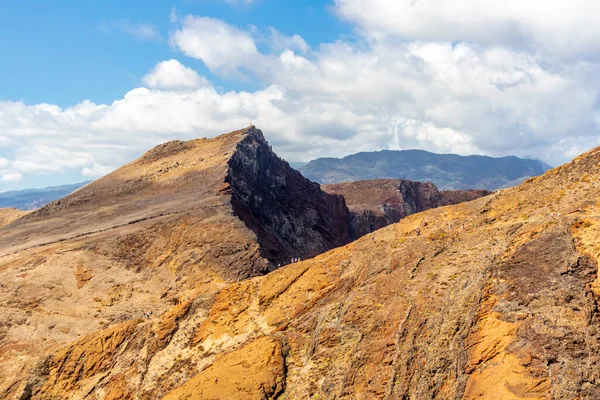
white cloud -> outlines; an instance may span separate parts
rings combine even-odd
[[[178,61],[174,59],[172,59],[158,63],[153,70],[143,77],[142,81],[148,87],[156,89],[175,90],[199,88],[208,85],[206,78],[200,77],[196,71],[183,65]]]
[[[238,67],[256,63],[261,55],[258,51],[255,43],[250,34],[233,26],[213,18],[188,16],[184,19],[182,27],[172,34],[170,41],[172,45],[177,47],[186,55],[202,60],[213,73],[235,74]]]
[[[215,19],[188,16],[170,38],[170,43],[186,55],[203,61],[211,71],[224,77],[250,76],[262,88],[251,92],[218,90],[193,70],[172,59],[159,63],[142,79],[147,88],[135,88],[111,104],[96,104],[87,100],[66,109],[50,104],[27,105],[21,102],[0,102],[0,148],[6,161],[0,160],[0,173],[56,173],[66,170],[80,171],[82,175],[96,177],[136,157],[149,148],[166,140],[213,136],[254,123],[263,130],[277,153],[292,161],[392,148],[396,149],[421,148],[432,151],[465,154],[479,153],[497,156],[512,154],[539,158],[554,164],[564,162],[576,154],[600,144],[600,66],[592,57],[556,59],[556,53],[546,54],[541,46],[533,51],[531,43],[519,47],[502,40],[454,44],[442,35],[426,40],[410,40],[367,14],[379,15],[377,10],[366,9],[364,20],[350,14],[351,1],[336,2],[338,12],[361,26],[362,37],[356,42],[340,40],[310,48],[300,36],[286,36],[271,28],[245,30]]]
[[[597,22],[597,17],[600,12],[600,2],[593,0],[441,0],[416,1],[412,0],[335,0],[335,10],[342,17],[358,25],[368,37],[397,36],[405,40],[422,41],[466,41],[489,44],[508,45],[519,48],[528,48],[558,55],[567,56],[596,54],[600,49],[600,26]]]
[[[0,180],[4,182],[13,182],[13,183],[21,181],[23,177],[22,174],[18,173],[10,173],[6,172],[8,173],[1,173]]]
[[[164,76],[147,85],[159,89],[136,88],[110,105],[98,105],[87,101],[66,109],[44,104],[31,106],[12,102],[0,103],[4,135],[11,139],[18,138],[11,167],[24,172],[49,172],[78,167],[86,177],[109,171],[98,166],[118,166],[130,160],[154,145],[167,140],[212,136],[254,123],[263,129],[277,152],[289,160],[305,160],[322,156],[337,156],[386,148],[422,148],[433,151],[465,154],[482,153],[499,156],[508,154],[531,155],[553,162],[564,162],[574,150],[599,144],[596,100],[600,85],[589,86],[585,76],[594,76],[597,69],[582,72],[578,69],[547,70],[532,56],[499,48],[432,43],[383,44],[360,50],[347,43],[342,42],[324,46],[309,59],[286,49],[277,57],[266,57],[269,74],[261,77],[270,83],[262,91],[220,93],[208,84],[186,88],[180,83],[177,71],[191,72],[177,62],[174,76]],[[153,71],[168,72],[171,60],[158,64]]]
[[[306,53],[310,50],[310,46],[306,42],[300,35],[295,34],[291,36],[284,35],[276,29],[270,26],[269,31],[270,36],[268,39],[270,46],[273,51],[282,51],[288,49],[292,50],[296,50],[302,53]]]
[[[90,177],[95,178],[101,177],[113,171],[115,168],[107,166],[95,164],[94,164],[90,167],[84,167],[82,170],[81,174],[86,177]]]
[[[67,168],[77,168],[88,164],[93,161],[93,156],[88,153],[75,150],[59,143],[53,144],[35,144],[32,146],[22,146],[16,149],[16,160],[12,162],[12,167],[18,171],[29,172],[54,172],[63,171]]]

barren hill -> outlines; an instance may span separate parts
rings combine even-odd
[[[0,399],[21,391],[24,387],[15,385],[15,377],[24,375],[24,368],[31,368],[40,354],[121,322],[134,323],[148,312],[161,315],[187,296],[209,296],[226,283],[260,275],[295,257],[307,258],[349,242],[349,214],[342,197],[323,193],[318,185],[307,180],[275,155],[259,130],[251,127],[212,139],[170,142],[156,147],[137,160],[57,201],[16,219],[0,229]]]
[[[215,360],[165,398],[214,398],[220,387],[237,398],[458,399],[600,399],[600,339],[598,301],[600,290],[597,267],[600,254],[600,227],[597,198],[600,193],[600,148],[524,184],[471,202],[417,213],[346,246],[301,263],[282,268],[266,276],[228,286],[216,296],[206,317],[197,323],[189,337],[190,350],[197,349]],[[239,362],[255,367],[250,376],[240,373]],[[421,225],[421,236],[413,233]]]
[[[172,222],[164,231],[150,229],[147,237],[165,244],[151,252],[142,247],[148,264],[139,271],[127,269],[105,253],[125,241],[110,240],[103,231],[95,242],[90,235],[33,248],[6,255],[0,268],[2,327],[0,354],[0,397],[46,399],[437,399],[600,399],[600,336],[597,301],[600,293],[596,262],[600,254],[600,217],[596,200],[600,194],[600,148],[524,184],[466,203],[427,210],[313,258],[281,268],[262,276],[227,283],[219,274],[228,269],[247,271],[238,259],[261,260],[257,235],[235,223],[235,206],[223,211],[236,195],[241,205],[261,202],[265,190],[246,196],[234,194],[253,174],[239,182],[227,172],[239,165],[252,172],[252,159],[230,155],[246,147],[268,151],[258,134],[244,131],[206,143],[233,141],[229,158],[221,175],[229,184],[212,188],[205,219],[196,218],[182,228]],[[65,207],[85,207],[95,198],[78,191],[77,196],[14,222],[26,243],[33,225],[44,227],[45,218],[66,221]],[[236,252],[192,258],[223,242],[224,234],[231,244],[243,237],[249,245]],[[210,247],[195,242],[209,229]],[[168,146],[149,158],[158,160],[173,149]],[[160,279],[149,278],[136,286],[141,276],[152,276],[148,271],[162,274]],[[120,303],[120,318],[107,319]],[[161,285],[167,286],[164,299],[156,295]],[[115,289],[125,276],[127,291]],[[152,304],[153,316],[140,316]],[[131,222],[128,230],[149,222]],[[336,197],[323,197],[323,201],[341,201]],[[247,212],[260,222],[258,211]],[[216,223],[209,226],[206,220],[214,216]],[[321,191],[309,192],[318,200]],[[151,192],[161,196],[160,186]]]
[[[328,193],[342,195],[351,213],[351,223],[354,236],[359,237],[396,222],[409,215],[432,208],[460,203],[491,194],[488,190],[466,190],[444,191],[440,192],[434,184],[429,182],[424,183],[405,180],[382,179],[322,185],[322,189]]]

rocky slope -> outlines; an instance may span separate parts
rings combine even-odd
[[[28,314],[20,315],[16,306],[8,310],[3,299],[3,313],[10,313],[23,321],[4,336],[0,356],[3,397],[49,399],[221,399],[591,399],[600,398],[600,339],[598,301],[600,290],[597,261],[600,254],[600,216],[596,199],[600,196],[600,148],[522,185],[465,203],[427,210],[314,258],[280,268],[268,274],[206,289],[207,283],[199,279],[185,292],[178,288],[179,302],[159,309],[149,318],[125,318],[77,336],[60,326],[64,338],[58,339],[59,326],[44,326],[43,319],[69,317],[83,321],[81,313],[63,308],[69,304],[55,297],[58,308],[47,302],[22,304]],[[32,262],[24,272],[14,265],[3,265],[2,291],[18,299],[27,283],[25,278],[16,285],[5,285],[9,270],[35,280],[37,266]],[[93,286],[99,270],[83,265],[71,285],[82,284],[82,291]],[[79,247],[71,246],[47,250],[46,257],[61,257]],[[45,336],[46,348],[33,340]],[[168,265],[179,268],[182,258]],[[103,307],[95,318],[104,318]],[[36,349],[38,357],[29,356]],[[46,284],[56,283],[47,277]]]
[[[122,356],[123,345],[142,333],[153,341],[146,354],[148,363],[168,344],[177,330],[178,321],[192,309],[192,303],[173,309],[173,305],[190,300],[208,301],[215,292],[228,283],[263,274],[293,257],[309,257],[349,242],[349,213],[342,197],[323,193],[317,185],[305,179],[274,154],[258,129],[252,127],[211,139],[169,142],[152,149],[139,159],[57,201],[25,215],[0,229],[0,398],[26,396],[31,390],[35,398],[83,396],[83,392],[71,393],[86,376],[97,378],[113,368],[111,357]],[[73,343],[82,343],[78,351],[56,350]],[[80,369],[79,361],[93,363]],[[44,378],[25,379],[30,374]],[[53,376],[53,367],[58,366],[57,376]]]
[[[226,180],[230,185],[229,191],[232,195],[232,202],[234,210],[257,235],[264,255],[278,264],[287,262],[292,257],[311,257],[332,248],[348,243],[350,239],[349,222],[350,216],[343,197],[335,194],[329,195],[322,191],[319,185],[308,180],[273,153],[269,146],[257,145],[260,141],[265,142],[258,132],[255,139],[242,141],[229,161],[229,172]]]
[[[354,237],[361,237],[378,229],[399,221],[409,215],[432,208],[469,201],[492,193],[485,190],[439,191],[433,183],[424,183],[405,180],[382,180],[384,179],[323,185],[322,189],[328,193],[342,195],[345,199],[347,205],[351,212],[351,224]]]
[[[188,335],[190,352],[199,351],[215,360],[189,374],[194,376],[166,398],[211,398],[224,379],[237,398],[458,399],[592,399],[600,397],[600,339],[598,301],[600,290],[597,261],[600,254],[600,226],[597,199],[600,192],[600,149],[596,149],[557,169],[514,188],[459,205],[434,209],[410,216],[353,243],[304,262],[285,267],[266,276],[228,286],[215,297],[206,316],[198,321]],[[249,376],[239,373],[239,361],[261,365],[260,372]],[[414,235],[420,225],[421,235]]]
[[[405,179],[423,182],[433,182],[439,188],[443,190],[451,190],[478,189],[495,190],[510,182],[516,184],[520,183],[524,177],[536,176],[543,173],[548,169],[547,165],[537,160],[521,159],[513,156],[498,158],[474,155],[470,156],[461,156],[453,154],[437,154],[419,150],[407,150],[397,151],[383,150],[385,151],[357,153],[340,159],[332,158],[323,158],[314,160],[299,169],[303,175],[312,180],[324,184],[377,179]]]

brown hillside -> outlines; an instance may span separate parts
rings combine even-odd
[[[199,369],[197,376],[172,393],[171,398],[184,398],[190,394],[214,390],[217,381],[236,375],[235,366],[226,356],[263,358],[273,350],[266,347],[262,355],[249,352],[253,342],[270,338],[281,343],[285,369],[285,387],[278,398],[419,399],[550,399],[600,398],[600,335],[597,303],[600,292],[597,271],[600,226],[597,200],[600,190],[600,148],[519,187],[456,206],[433,209],[409,217],[346,246],[310,260],[281,269],[266,276],[226,287],[216,296],[209,313],[192,334],[190,349],[198,349],[214,356],[221,372],[213,381],[207,371]],[[249,385],[240,385],[238,394],[253,393],[259,398],[275,398],[261,395]],[[413,234],[417,226],[422,226],[420,237]],[[272,372],[280,361],[273,361]],[[270,379],[278,379],[275,371]]]
[[[11,223],[16,220],[27,214],[29,212],[13,208],[0,208],[0,228]]]
[[[409,215],[437,207],[456,204],[492,194],[486,190],[467,190],[445,191],[440,192],[434,184],[429,182],[425,183],[406,180],[392,179],[383,179],[379,180],[366,180],[343,183],[322,185],[322,189],[328,193],[342,195],[345,199],[347,205],[351,212],[353,232],[356,237],[360,237],[383,227],[399,221]]]
[[[61,372],[44,380],[44,399],[76,388],[78,380],[111,370],[112,364],[106,357],[116,357],[121,345],[131,340],[131,332],[141,329],[154,340],[145,353],[149,363],[154,354],[166,346],[177,331],[178,322],[189,310],[181,310],[182,315],[169,316],[175,303],[192,298],[204,301],[225,284],[263,274],[293,257],[310,257],[349,242],[349,214],[342,197],[325,194],[316,184],[305,179],[275,155],[259,130],[252,127],[211,139],[169,142],[153,149],[137,160],[61,199],[22,217],[0,231],[0,399],[25,393],[33,383],[22,380],[28,373],[37,374],[42,365],[51,375],[55,360]],[[59,359],[45,357],[69,343],[90,343],[75,352],[60,353]],[[93,364],[79,370],[76,363],[81,359],[94,358]],[[106,355],[108,340],[116,351]],[[145,313],[152,311],[152,318],[146,318]],[[68,375],[69,383],[61,382]]]
[[[600,148],[519,186],[465,203],[416,213],[347,245],[305,261],[284,267],[266,275],[221,285],[212,297],[203,296],[201,280],[179,304],[150,319],[127,319],[60,345],[54,335],[44,355],[25,364],[14,361],[30,350],[24,336],[56,331],[25,315],[22,324],[8,330],[11,339],[20,330],[22,341],[3,342],[1,358],[7,396],[46,399],[88,398],[93,399],[317,399],[600,399],[600,336],[597,301],[600,294],[597,265],[600,254],[600,226],[597,199],[600,194]],[[30,315],[34,315],[36,304],[29,304]],[[15,293],[21,286],[6,286]],[[94,277],[82,289],[91,287]]]

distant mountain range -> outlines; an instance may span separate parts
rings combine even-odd
[[[90,182],[91,181],[86,181],[86,182],[35,189],[29,189],[10,191],[0,193],[0,208],[17,208],[23,210],[29,210],[41,207],[52,201],[62,198]]]
[[[403,179],[433,183],[441,190],[451,190],[478,189],[495,190],[499,188],[518,184],[528,177],[540,175],[552,167],[538,160],[524,159],[513,156],[498,158],[477,155],[463,156],[452,154],[437,154],[421,150],[407,150],[397,151],[385,150],[376,152],[364,152],[341,158],[319,158],[298,169],[305,177],[318,183],[325,184],[377,179]]]
[[[302,162],[290,163],[290,165],[300,171],[306,178],[322,184],[326,184],[378,179],[403,179],[433,183],[441,190],[449,190],[480,189],[493,190],[515,186],[521,183],[528,177],[540,175],[552,167],[538,160],[524,159],[513,156],[498,158],[483,156],[462,156],[451,154],[437,154],[419,150],[411,150],[395,151],[385,150],[377,152],[364,152],[342,158],[320,158],[307,163]],[[78,183],[35,189],[27,189],[4,192],[0,193],[0,208],[17,208],[23,210],[32,210],[64,197],[92,181]]]

